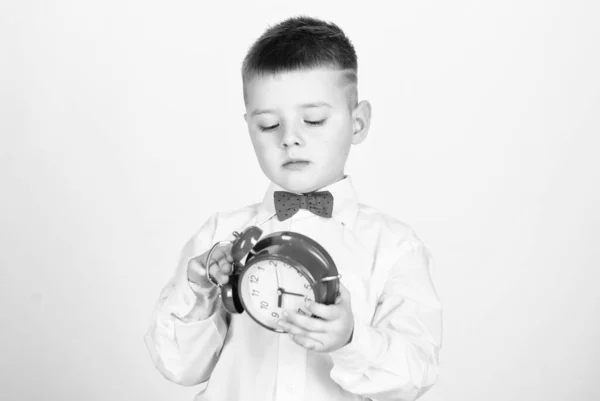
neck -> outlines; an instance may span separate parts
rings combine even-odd
[[[317,192],[338,182],[346,178],[346,176],[343,172],[340,176],[328,183],[318,188],[308,192],[304,192],[303,195],[307,195],[312,193]]]

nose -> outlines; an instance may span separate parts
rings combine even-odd
[[[281,144],[282,148],[287,148],[291,146],[299,146],[303,145],[303,140],[301,136],[295,127],[291,125],[286,125],[282,131]]]

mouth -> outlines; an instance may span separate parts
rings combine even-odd
[[[296,159],[292,159],[287,161],[282,165],[285,168],[296,170],[301,169],[307,166],[310,162],[306,160]]]

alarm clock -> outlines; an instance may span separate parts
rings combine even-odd
[[[299,233],[288,231],[274,232],[261,239],[262,230],[255,226],[247,227],[242,233],[233,232],[235,240],[216,243],[209,252],[206,265],[210,267],[211,255],[216,247],[226,243],[232,245],[231,250],[233,261],[233,268],[226,285],[222,285],[214,280],[206,268],[207,278],[221,290],[221,299],[226,310],[231,313],[242,313],[246,311],[253,320],[268,330],[281,333],[285,332],[275,324],[285,309],[290,309],[302,314],[307,314],[306,309],[302,307],[309,300],[324,304],[333,304],[339,294],[339,274],[332,258],[322,246],[312,239]]]

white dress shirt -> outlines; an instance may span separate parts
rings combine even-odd
[[[172,279],[162,292],[153,313],[145,340],[152,359],[158,370],[169,380],[184,385],[193,385],[208,381],[206,388],[199,393],[195,400],[252,400],[311,401],[354,400],[415,400],[434,384],[438,375],[438,357],[442,334],[441,307],[430,276],[430,253],[411,228],[397,220],[358,202],[350,178],[346,177],[322,190],[329,190],[335,198],[332,218],[319,217],[304,208],[283,222],[274,217],[273,191],[283,189],[274,184],[270,185],[262,202],[234,212],[214,214],[184,247],[179,265]],[[313,238],[330,253],[341,276],[341,281],[350,292],[355,325],[352,341],[341,349],[328,353],[307,350],[293,342],[289,335],[272,332],[259,325],[246,314],[227,314],[213,289],[204,297],[197,298],[188,284],[186,268],[190,259],[206,252],[215,242],[233,239],[232,233],[262,222],[263,235],[279,231],[294,231]],[[198,307],[203,312],[198,320],[189,321],[183,318]]]

